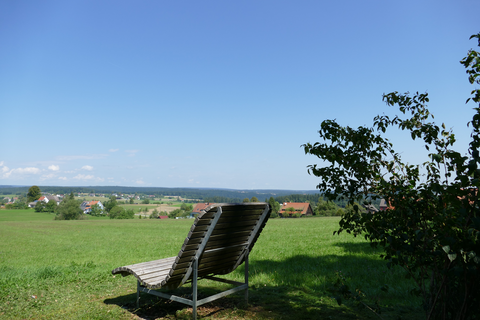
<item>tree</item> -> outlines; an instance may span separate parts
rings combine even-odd
[[[134,204],[134,198],[130,198],[129,200],[129,204]]]
[[[45,207],[44,211],[53,213],[54,211],[55,213],[57,206],[57,202],[53,199],[49,201],[45,206]]]
[[[316,156],[330,164],[325,167],[314,165],[308,166],[308,172],[320,178],[318,188],[330,200],[341,198],[346,199],[351,207],[344,211],[337,233],[345,231],[356,236],[362,234],[374,246],[383,247],[382,257],[388,261],[387,266],[402,266],[418,285],[414,291],[422,296],[427,319],[472,319],[480,314],[480,205],[479,197],[480,177],[480,106],[474,108],[475,113],[469,124],[472,128],[471,141],[466,154],[452,150],[456,136],[443,124],[439,126],[433,122],[433,116],[427,108],[428,94],[401,94],[393,92],[382,96],[388,106],[398,106],[401,116],[380,115],[374,118],[373,127],[360,126],[356,129],[341,126],[333,120],[323,120],[319,133],[324,142],[304,144],[305,153]],[[408,131],[413,140],[420,140],[429,153],[428,158],[423,164],[413,165],[403,162],[399,153],[395,152],[392,145],[384,135],[391,126]],[[470,84],[480,84],[480,53],[471,49],[461,63],[466,67]],[[362,213],[355,202],[370,198],[374,199],[385,198],[390,206],[387,210],[374,214],[368,212]],[[470,100],[480,105],[480,89],[473,89]],[[480,33],[470,38],[477,38],[480,47]]]
[[[39,199],[41,196],[41,191],[39,187],[35,185],[31,187],[30,187],[27,194],[27,202],[32,202]]]
[[[152,219],[157,219],[159,217],[159,213],[157,209],[155,208],[151,214],[150,214],[149,218]]]
[[[133,219],[134,217],[134,212],[132,209],[126,210],[122,207],[118,206],[114,206],[110,211],[109,214],[109,218],[112,219]]]
[[[73,199],[71,197],[64,199],[57,207],[57,214],[55,218],[57,220],[79,220],[85,218],[82,216],[84,216],[82,211],[80,207],[80,201]]]
[[[249,203],[250,202],[249,198],[244,198],[243,201],[243,203]]]
[[[37,201],[36,206],[35,204],[34,210],[37,212],[41,212],[45,211],[46,206],[45,202],[41,201]]]
[[[99,204],[97,203],[92,206],[91,205],[90,214],[92,216],[101,216],[103,213],[103,211]]]
[[[338,210],[341,208],[332,201],[324,201],[323,199],[319,199],[319,200],[315,209],[317,214],[325,216],[334,216],[338,215],[339,212],[344,212]]]
[[[180,208],[182,210],[188,213],[189,213],[193,211],[193,205],[191,204],[182,203],[182,204]]]
[[[280,209],[280,204],[272,197],[270,197],[268,201],[268,203],[271,209],[272,209],[270,218],[274,218],[278,217],[278,213]]]
[[[258,198],[254,196],[252,196],[252,199],[251,197],[250,202],[259,202]]]
[[[109,213],[113,207],[117,206],[117,204],[116,197],[112,195],[110,198],[110,200],[105,202],[104,207],[105,210]]]
[[[170,218],[175,219],[176,217],[180,217],[181,216],[183,211],[180,209],[176,209],[172,211],[168,214],[169,219]]]

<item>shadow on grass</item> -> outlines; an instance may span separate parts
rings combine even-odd
[[[353,254],[371,254],[380,255],[382,251],[383,250],[379,247],[377,248],[373,248],[368,242],[338,242],[333,245],[333,246],[341,248],[346,252]]]
[[[340,256],[329,255],[316,257],[299,255],[280,261],[260,260],[250,261],[250,284],[248,305],[243,298],[243,293],[228,296],[199,307],[198,312],[199,318],[288,319],[379,319],[374,313],[364,308],[360,309],[358,304],[347,300],[340,307],[333,297],[335,293],[331,291],[337,272],[341,272],[352,281],[352,289],[359,283],[363,291],[368,292],[369,298],[383,303],[382,319],[424,319],[423,311],[410,301],[403,300],[406,291],[397,286],[404,279],[387,273],[384,262],[372,257],[358,255],[359,252],[372,252],[369,244],[338,244],[344,247],[346,255]],[[115,304],[144,319],[190,319],[192,309],[185,305],[142,293],[139,308],[135,306],[136,293],[105,300],[105,304]],[[199,282],[199,300],[227,288],[214,282],[204,280]],[[191,298],[191,289],[189,285],[175,290],[176,295]],[[386,294],[379,288],[386,282],[394,291]],[[240,277],[244,273],[243,265],[234,272]],[[132,281],[132,288],[137,285]]]
[[[249,302],[246,304],[242,294],[234,294],[201,306],[197,308],[198,318],[214,319],[218,318],[225,319],[283,319],[287,320],[308,319],[370,319],[367,315],[357,310],[352,310],[346,306],[334,306],[332,298],[330,302],[322,302],[322,297],[306,292],[302,289],[283,286],[254,288],[249,289]],[[106,299],[104,303],[117,305],[142,319],[192,319],[192,308],[185,305],[146,294],[141,294],[141,301],[138,309],[135,304],[136,294],[131,294],[111,299]],[[201,287],[198,294],[200,299],[219,292],[217,288]],[[190,287],[177,290],[176,294],[191,299]]]

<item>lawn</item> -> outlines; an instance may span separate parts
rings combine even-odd
[[[150,319],[189,319],[192,310],[183,305],[166,301],[147,295],[142,295],[140,309],[134,306],[136,284],[133,277],[111,276],[111,270],[119,266],[177,255],[193,220],[128,220],[92,219],[80,221],[53,221],[53,214],[37,213],[32,210],[0,210],[0,319],[51,318],[86,319]],[[352,301],[345,301],[340,307],[334,297],[333,285],[338,278],[345,278],[351,289],[359,288],[367,304],[378,301],[382,311],[381,316],[385,319],[424,319],[419,300],[408,293],[414,284],[405,280],[401,269],[390,270],[364,240],[344,234],[337,236],[332,235],[338,224],[338,218],[274,219],[269,221],[251,254],[249,304],[244,303],[242,294],[226,297],[199,308],[199,316],[208,319],[380,319],[366,308],[361,309]],[[214,291],[223,285],[203,279],[200,283],[200,295]],[[230,279],[242,280],[243,265],[226,277]],[[380,289],[385,285],[390,289],[386,293]],[[182,290],[188,294],[189,285]]]
[[[156,208],[159,213],[165,211],[169,213],[170,212],[176,209],[180,206],[173,206],[166,204],[121,204],[120,206],[126,209],[131,209],[135,211],[136,214],[141,208],[142,212],[142,215],[146,216],[151,215]],[[148,211],[146,214],[143,210],[147,207]]]

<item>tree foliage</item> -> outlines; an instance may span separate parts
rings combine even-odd
[[[97,203],[92,206],[89,214],[92,216],[99,216],[103,215],[103,211],[101,207],[98,203]]]
[[[109,213],[113,207],[117,206],[117,201],[115,196],[111,196],[109,200],[105,202],[104,207],[105,211],[107,211]]]
[[[315,209],[314,209],[318,215],[325,216],[334,216],[338,215],[343,212],[337,204],[336,204],[332,201],[324,201],[323,199],[319,199],[319,200]]]
[[[34,210],[37,212],[42,212],[44,211],[46,207],[46,203],[42,201],[37,201],[37,203],[35,205]]]
[[[34,210],[37,212],[48,212],[53,213],[56,211],[57,207],[57,202],[53,200],[51,200],[47,203],[46,203],[42,201],[37,201],[36,206],[35,204]]]
[[[112,219],[133,219],[135,214],[133,210],[131,209],[126,210],[122,207],[118,206],[114,206],[110,211],[109,214],[109,218]]]
[[[314,155],[330,164],[324,167],[313,165],[308,166],[308,172],[320,178],[319,188],[329,200],[345,198],[354,210],[345,210],[338,232],[345,231],[354,235],[362,234],[375,246],[381,246],[384,251],[382,257],[387,260],[389,266],[402,266],[418,285],[413,292],[421,294],[428,319],[473,319],[480,314],[480,213],[478,194],[480,183],[480,106],[475,107],[472,120],[468,123],[472,128],[471,141],[466,154],[452,150],[456,136],[443,124],[439,126],[433,122],[433,116],[427,108],[428,94],[417,93],[413,95],[393,92],[382,96],[388,106],[398,106],[401,115],[392,117],[381,115],[374,118],[373,128],[362,126],[355,129],[340,125],[334,120],[323,120],[319,133],[324,142],[303,145],[306,154]],[[384,134],[392,127],[407,131],[413,140],[420,140],[428,152],[428,158],[423,164],[411,165],[403,161]],[[461,63],[466,67],[470,84],[480,84],[480,53],[471,49]],[[369,197],[386,199],[389,205],[388,210],[374,214],[360,211],[356,202]],[[474,89],[468,100],[480,105],[480,89]],[[480,42],[480,33],[471,37],[476,39]]]
[[[278,217],[278,214],[280,210],[280,204],[272,197],[271,196],[268,200],[268,203],[271,209],[272,209],[271,213],[270,218],[274,218]]]
[[[39,187],[35,185],[33,186],[32,186],[28,189],[27,198],[27,202],[32,202],[39,199],[41,196],[41,191]]]
[[[57,220],[79,220],[84,219],[84,216],[82,211],[80,207],[80,201],[72,198],[70,195],[69,197],[65,197],[65,199],[58,205],[56,210],[57,214],[55,218]]]

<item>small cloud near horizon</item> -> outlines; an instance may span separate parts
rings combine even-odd
[[[89,175],[79,174],[77,176],[73,177],[73,179],[82,180],[91,180],[95,178],[93,175]]]
[[[128,153],[128,156],[132,157],[136,155],[137,152],[139,152],[139,150],[125,150],[126,153]]]
[[[92,171],[93,169],[93,167],[88,165],[86,165],[82,167],[83,170]]]
[[[57,171],[59,170],[59,166],[57,165],[52,165],[48,167],[48,169],[53,171]]]
[[[109,152],[115,152],[119,151],[119,149],[109,149]]]

